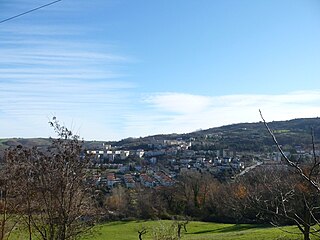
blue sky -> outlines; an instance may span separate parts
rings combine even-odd
[[[159,1],[141,0],[62,0],[61,2],[13,20],[0,24],[0,138],[15,137],[47,137],[54,134],[47,123],[52,116],[56,116],[63,123],[85,139],[116,140],[128,137],[137,137],[161,133],[180,133],[240,122],[255,122],[260,120],[258,109],[262,110],[267,120],[283,120],[306,117],[316,117],[320,115],[320,2],[316,0],[271,0],[267,1],[247,0],[163,0]],[[0,21],[49,2],[44,0],[0,0]]]

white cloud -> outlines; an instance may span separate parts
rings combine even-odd
[[[288,93],[279,95],[240,95],[206,96],[176,93],[157,93],[148,97],[144,96],[140,104],[137,98],[130,94],[130,86],[118,84],[113,85],[101,83],[95,92],[95,86],[87,82],[68,82],[64,84],[55,86],[53,82],[47,82],[37,90],[38,81],[27,83],[21,89],[27,89],[26,93],[15,90],[13,85],[10,90],[17,95],[4,94],[0,86],[0,93],[5,99],[0,105],[0,121],[1,133],[8,132],[8,136],[42,136],[46,137],[52,135],[47,124],[47,118],[55,115],[69,126],[73,121],[77,131],[86,139],[100,139],[106,140],[119,139],[132,136],[136,137],[164,133],[181,133],[241,122],[256,122],[261,121],[258,110],[261,109],[267,121],[280,120],[286,120],[295,118],[316,117],[320,115],[320,90]],[[44,92],[40,91],[45,88],[51,89]],[[76,93],[70,94],[73,88]]]
[[[266,119],[270,121],[277,120],[286,120],[296,118],[316,117],[320,115],[320,90],[304,91],[275,95],[235,95],[213,96],[206,96],[176,93],[157,93],[144,98],[144,102],[148,106],[137,114],[132,114],[127,116],[127,134],[133,136],[140,136],[161,133],[181,133],[194,131],[198,129],[205,129],[230,124],[244,122],[256,122],[261,121],[259,113],[259,109],[261,109]]]
[[[200,112],[207,108],[210,105],[211,101],[210,97],[194,95],[182,93],[159,93],[161,94],[156,94],[152,96],[145,97],[144,101],[149,104],[150,104],[159,109],[165,111],[176,113],[195,113]]]

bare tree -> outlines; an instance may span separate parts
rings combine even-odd
[[[320,192],[320,183],[319,179],[320,159],[316,156],[314,140],[314,135],[312,131],[311,135],[312,139],[313,157],[313,161],[306,167],[308,168],[304,168],[297,163],[290,160],[285,154],[277,140],[276,137],[265,120],[263,116],[261,111],[259,110],[260,111],[260,115],[267,130],[271,136],[274,142],[282,156],[287,165],[293,168],[299,176],[309,183],[311,187],[313,187],[316,191]]]
[[[152,234],[154,240],[179,240],[180,238],[178,237],[177,230],[177,226],[174,222],[171,224],[166,224],[163,222],[159,222],[159,224],[153,228]]]
[[[282,156],[284,164],[279,172],[272,168],[267,174],[261,174],[255,177],[256,180],[254,184],[249,184],[246,190],[248,195],[258,208],[266,215],[272,216],[274,222],[285,219],[290,222],[296,224],[298,228],[304,236],[304,240],[309,240],[311,234],[319,237],[320,215],[319,207],[320,201],[320,160],[315,151],[315,142],[313,133],[311,133],[311,137],[313,153],[313,157],[311,161],[302,163],[291,161],[284,153],[281,146],[278,142],[276,137],[263,117],[260,110],[260,115],[267,130]],[[251,193],[258,193],[260,191],[259,195]]]
[[[137,230],[138,234],[139,240],[142,240],[142,236],[146,234],[147,232],[147,228],[144,226],[141,227],[141,228]]]
[[[27,227],[29,235],[29,239],[32,239],[31,220],[31,211],[32,207],[35,203],[31,201],[30,197],[35,196],[34,189],[30,186],[32,185],[30,177],[30,156],[34,153],[35,149],[26,149],[21,146],[17,146],[19,147],[9,149],[6,151],[5,158],[5,163],[4,168],[6,172],[5,172],[4,176],[10,179],[10,188],[8,196],[14,207],[10,209],[10,212],[19,217],[19,224],[24,223]]]
[[[20,217],[15,214],[17,210],[18,205],[19,205],[15,197],[14,179],[13,179],[11,174],[9,174],[8,169],[1,165],[0,172],[0,240],[7,239],[9,238],[12,231],[19,221]]]
[[[189,220],[188,219],[184,219],[182,220],[175,220],[173,224],[176,225],[177,232],[177,236],[179,240],[181,239],[182,235],[182,230],[184,230],[184,232],[187,232],[187,226],[189,222]]]
[[[165,222],[161,222],[161,221],[154,227],[152,232],[153,238],[155,240],[178,240],[182,239],[182,230],[184,230],[184,232],[187,232],[187,225],[190,221],[186,218],[182,218],[178,217],[178,218],[172,221],[171,224],[166,224]]]
[[[78,239],[76,238],[91,228],[93,221],[94,209],[92,205],[91,190],[87,182],[87,167],[88,161],[82,153],[81,147],[82,143],[77,136],[65,127],[60,125],[54,117],[50,124],[54,129],[58,135],[58,139],[52,139],[52,144],[46,149],[26,149],[20,146],[16,148],[7,150],[5,157],[5,165],[15,177],[16,181],[15,187],[16,191],[16,199],[23,198],[24,200],[19,207],[20,214],[26,218],[24,222],[28,227],[30,240],[34,234],[42,239],[51,240]]]
[[[202,208],[206,203],[207,198],[209,193],[209,186],[208,182],[213,181],[213,177],[210,174],[200,173],[196,171],[189,171],[191,172],[182,173],[178,179],[178,190],[184,198],[184,200],[188,206],[188,210],[195,210],[197,211]]]

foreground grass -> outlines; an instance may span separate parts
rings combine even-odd
[[[264,225],[244,224],[231,224],[209,223],[192,221],[187,226],[188,233],[183,233],[182,239],[191,240],[207,240],[211,239],[220,240],[267,240],[274,239],[281,240],[302,239],[300,235],[287,233],[282,230],[298,233],[295,227],[287,227],[280,229]],[[138,235],[137,231],[143,227],[147,228],[147,234],[143,235],[143,239],[148,240],[152,240],[152,231],[157,227],[172,224],[172,221],[118,221],[104,224],[96,227],[94,236],[85,238],[82,240],[90,240],[88,239],[97,240],[119,240],[138,239]]]

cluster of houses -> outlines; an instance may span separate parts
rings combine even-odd
[[[108,173],[104,176],[99,176],[96,180],[95,184],[98,186],[103,187],[107,189],[112,189],[120,185],[124,186],[128,188],[134,188],[139,185],[143,185],[142,186],[151,188],[152,187],[163,186],[167,186],[166,187],[174,185],[175,181],[173,178],[168,175],[163,171],[157,171],[159,172],[154,172],[154,174],[147,173],[135,174],[128,174],[130,173],[124,174]]]
[[[125,149],[122,147],[111,147],[109,144],[100,150],[86,151],[91,156],[93,169],[100,169],[102,173],[96,177],[96,184],[111,189],[119,185],[129,188],[134,188],[138,186],[151,187],[149,188],[160,186],[168,187],[175,184],[177,176],[189,171],[196,171],[204,173],[209,173],[218,178],[229,178],[239,174],[243,174],[252,168],[252,166],[259,165],[263,162],[273,163],[272,162],[278,163],[282,160],[282,156],[279,152],[265,153],[252,155],[252,162],[245,160],[246,162],[236,152],[227,149],[215,150],[192,150],[192,141],[184,141],[180,139],[176,140],[151,141],[147,148],[143,149]],[[312,157],[313,152],[307,151],[298,146],[296,150],[297,159],[303,159],[302,157],[308,159]],[[291,158],[296,156],[287,152],[283,152],[286,156]],[[314,153],[319,156],[320,152]],[[254,159],[260,159],[256,162]]]
[[[291,152],[287,151],[283,151],[282,153],[283,153],[285,157],[289,158],[294,161],[298,161],[302,162],[305,161],[309,161],[313,159],[315,155],[316,156],[319,157],[320,155],[320,150],[308,149],[303,148],[302,146],[298,145],[299,146],[294,146],[294,147]],[[276,162],[280,162],[282,161],[284,157],[283,156],[279,151],[275,151],[275,152],[264,154],[266,155],[265,159],[268,160],[270,160]]]
[[[227,173],[229,174],[236,174],[242,171],[245,167],[244,163],[237,157],[235,152],[226,150],[210,151],[201,150],[197,151],[191,149],[192,143],[180,140],[165,140],[161,142],[157,141],[149,144],[147,149],[142,149],[136,150],[113,148],[109,145],[105,146],[103,150],[88,150],[87,153],[91,158],[93,168],[99,169],[103,169],[105,172],[96,178],[96,184],[105,186],[111,189],[118,185],[126,186],[128,188],[133,188],[139,185],[147,187],[153,187],[162,186],[166,187],[174,185],[178,175],[188,171],[208,172],[216,176]]]
[[[126,150],[87,150],[87,154],[90,155],[92,160],[96,163],[111,163],[115,161],[116,160],[124,160],[128,158],[130,156],[137,156],[138,158],[142,158],[144,155],[144,150],[130,150],[132,151]]]

